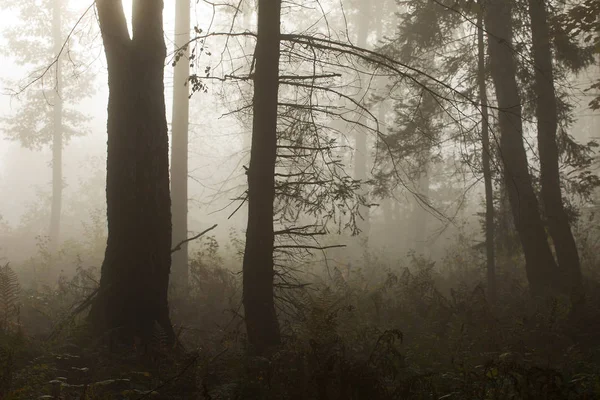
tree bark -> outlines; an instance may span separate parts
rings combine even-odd
[[[190,0],[177,0],[176,4],[175,27],[175,51],[186,47],[181,57],[177,62],[174,69],[173,108],[172,113],[172,139],[171,164],[172,221],[173,227],[172,239],[175,244],[180,243],[186,239],[188,234],[188,143],[189,121],[189,90],[188,81],[190,73],[190,67],[188,43],[190,39]],[[181,246],[181,250],[174,252],[172,258],[172,284],[178,293],[187,291],[188,281],[188,246],[187,242]]]
[[[108,237],[106,252],[101,271],[100,289],[90,312],[90,319],[97,332],[111,331],[121,342],[132,343],[138,338],[146,342],[158,326],[171,341],[175,339],[169,316],[167,294],[170,268],[171,230],[167,126],[164,97],[164,62],[166,54],[162,24],[163,0],[133,0],[133,35],[130,39],[121,1],[109,0],[97,0],[96,4],[108,67],[109,102],[108,107],[107,203]]]
[[[478,15],[478,57],[478,76],[479,96],[481,104],[482,130],[482,160],[485,194],[485,238],[487,275],[488,297],[490,302],[494,303],[496,299],[495,247],[494,216],[493,191],[492,174],[490,164],[491,151],[489,136],[489,116],[487,90],[485,60],[485,49],[483,25],[483,14],[481,10]]]
[[[544,0],[529,0],[529,11],[531,22],[533,58],[535,70],[536,113],[541,176],[541,195],[550,235],[552,239],[561,273],[564,273],[569,286],[566,290],[577,291],[581,288],[582,280],[579,256],[576,245],[562,200],[559,167],[559,157],[556,139],[556,133],[558,128],[557,113],[557,102],[555,90],[551,48],[549,38],[548,14]]]
[[[50,247],[53,250],[57,250],[60,238],[60,227],[62,203],[63,182],[62,165],[63,131],[63,123],[62,118],[63,114],[62,91],[62,60],[60,54],[63,39],[61,34],[62,20],[61,16],[62,12],[62,0],[54,0],[52,12],[52,27],[53,49],[54,54],[57,58],[56,65],[56,87],[54,92],[53,107],[53,128],[52,151],[52,193],[50,223],[49,229]]]
[[[538,202],[533,189],[528,169],[528,162],[523,140],[522,111],[516,77],[516,66],[514,58],[514,51],[511,46],[513,30],[512,17],[512,3],[504,0],[489,0],[484,11],[484,19],[488,34],[489,58],[499,108],[498,115],[501,137],[500,149],[504,168],[504,177],[515,224],[525,255],[527,276],[531,292],[535,295],[543,294],[556,287],[557,267],[548,243],[539,212]]]
[[[274,177],[276,156],[280,42],[280,22],[281,0],[259,0],[257,43],[255,51],[256,67],[254,75],[253,127],[250,163],[248,173],[248,220],[243,267],[243,300],[248,340],[254,352],[262,354],[280,343],[280,334],[274,302],[274,263],[273,259],[274,241],[273,215],[274,211],[275,181]]]

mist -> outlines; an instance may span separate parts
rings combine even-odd
[[[245,0],[222,3],[148,0],[144,1],[9,0],[0,6],[0,194],[0,371],[0,398],[108,398],[289,399],[595,398],[599,393],[600,269],[598,219],[598,41],[596,0],[571,2],[486,0],[479,2],[360,0],[280,2]]]

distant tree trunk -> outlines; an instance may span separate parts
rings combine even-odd
[[[243,30],[252,31],[253,19],[253,14],[255,5],[254,1],[247,0],[242,3],[242,20]],[[248,153],[243,162],[248,162],[250,157],[249,152],[252,140],[252,132],[247,127],[245,123],[242,132],[243,137],[242,140],[242,151],[244,152],[248,151]],[[243,37],[243,50],[246,57],[248,57],[248,63],[250,66],[252,61],[251,59],[254,46],[253,38],[249,37]]]
[[[423,171],[420,172],[417,184],[417,192],[420,198],[419,200],[414,196],[413,209],[411,217],[411,224],[414,230],[412,236],[414,243],[414,249],[417,254],[426,255],[426,251],[425,244],[427,240],[427,225],[429,214],[426,203],[429,203],[430,188],[429,167],[428,161],[423,167]]]
[[[169,316],[167,293],[170,269],[171,229],[167,124],[165,113],[164,88],[164,64],[166,53],[162,24],[163,0],[133,0],[133,35],[130,39],[121,0],[97,0],[96,5],[107,60],[109,93],[108,116],[107,199],[108,239],[105,257],[101,271],[100,289],[90,312],[90,319],[97,332],[113,331],[117,338],[126,343],[132,343],[136,337],[146,341],[157,326],[173,341],[174,335]]]
[[[481,132],[482,136],[482,159],[485,193],[485,203],[486,207],[485,218],[486,263],[487,269],[487,276],[488,296],[491,303],[495,303],[496,295],[495,251],[494,212],[492,174],[490,164],[491,151],[489,136],[489,116],[486,77],[485,58],[485,49],[483,25],[483,14],[481,10],[478,15],[478,26],[481,27],[478,31],[478,76],[479,96],[481,104],[482,128]]]
[[[367,161],[368,157],[367,132],[358,126],[355,127],[354,178],[355,179],[365,182],[367,178]],[[372,4],[368,1],[361,1],[359,11],[356,16],[356,22],[358,26],[357,39],[357,47],[366,48],[371,22],[371,10]],[[358,227],[361,231],[361,236],[368,240],[370,228],[370,212],[369,208],[362,205],[359,209],[362,219],[358,218]],[[361,195],[367,198],[368,194],[366,189],[361,189]]]
[[[423,166],[423,170],[419,175],[419,179],[417,185],[417,191],[421,200],[415,198],[414,209],[412,219],[414,230],[415,251],[419,254],[426,255],[425,243],[427,242],[427,221],[429,218],[429,211],[426,209],[427,205],[423,203],[429,203],[430,186],[429,175],[429,163],[427,163]]]
[[[276,157],[280,43],[280,22],[281,0],[258,0],[258,22],[257,43],[255,51],[256,67],[254,77],[253,125],[250,166],[248,172],[248,220],[243,267],[243,300],[248,338],[254,352],[261,354],[280,343],[280,334],[274,302],[274,263],[273,259],[274,241],[273,217],[274,211],[275,181],[274,177]]]
[[[61,16],[62,12],[62,0],[54,0],[52,12],[52,27],[53,49],[54,54],[57,58],[56,67],[56,87],[54,92],[53,107],[53,128],[52,151],[52,190],[51,211],[49,232],[50,244],[52,250],[56,250],[59,244],[60,236],[60,227],[62,203],[63,182],[62,167],[63,129],[63,125],[62,118],[63,114],[62,85],[62,59],[60,55],[63,40],[61,32],[62,20]]]
[[[188,143],[189,121],[189,93],[188,80],[190,73],[190,66],[188,45],[190,38],[190,0],[177,0],[176,4],[175,27],[175,50],[182,49],[185,45],[185,50],[175,66],[174,71],[173,103],[172,118],[171,181],[173,231],[172,238],[174,245],[186,240],[188,233]],[[173,253],[172,264],[172,286],[180,293],[185,292],[188,284],[188,249],[187,242],[182,245],[180,250]]]
[[[432,166],[433,152],[435,145],[436,139],[440,134],[440,129],[436,121],[439,107],[438,102],[432,94],[423,89],[415,112],[413,122],[413,140],[418,143],[419,150],[415,155],[418,166],[416,177],[416,195],[413,193],[413,212],[410,218],[410,223],[412,227],[411,235],[415,252],[422,255],[428,255],[426,245],[428,232],[427,227],[430,217],[431,206],[430,195],[430,170]],[[435,52],[426,52],[424,56],[423,68],[433,71],[436,66]]]
[[[386,0],[379,1],[379,3],[374,17],[377,19],[376,25],[375,30],[376,28],[376,39],[379,43],[385,39],[384,34],[384,30],[386,21],[390,16],[394,17],[394,13],[389,12],[388,5]]]
[[[527,276],[532,294],[539,295],[556,286],[557,267],[547,241],[531,179],[528,169],[528,162],[523,140],[522,111],[516,77],[516,67],[514,57],[514,51],[511,46],[513,29],[512,20],[512,3],[504,0],[489,0],[486,5],[484,13],[485,25],[487,29],[491,71],[495,86],[499,110],[498,115],[501,134],[501,156],[504,167],[504,177],[515,223],[525,255]]]
[[[241,142],[242,162],[244,166],[249,165],[250,157],[250,152],[252,144],[252,130],[247,119],[240,120],[241,127],[242,143]],[[242,30],[253,32],[254,16],[254,12],[257,6],[255,0],[244,0],[241,5],[241,17]],[[241,37],[243,55],[246,59],[248,66],[253,66],[252,59],[255,46],[255,38],[251,37]],[[247,221],[248,215],[247,216],[248,208],[242,207],[237,213],[241,221]],[[240,197],[239,201],[247,201],[247,192],[244,192]],[[244,90],[241,94],[244,100],[251,95]]]
[[[435,145],[434,138],[439,136],[438,128],[435,123],[436,114],[438,105],[436,99],[429,93],[424,91],[421,96],[421,100],[415,112],[416,125],[419,125],[418,132],[414,138],[420,145],[422,154],[415,154],[418,158],[418,167],[416,187],[416,191],[417,195],[413,195],[413,210],[410,223],[413,228],[410,232],[414,242],[414,249],[417,254],[426,255],[427,227],[430,216],[430,170],[433,156],[432,151]],[[435,60],[432,52],[426,55],[428,59],[426,66],[434,66]]]
[[[529,12],[531,20],[533,59],[535,66],[536,111],[541,177],[541,194],[550,235],[553,241],[559,266],[564,273],[568,276],[569,286],[568,290],[579,291],[582,281],[580,262],[576,245],[562,200],[559,167],[559,157],[556,139],[556,133],[558,128],[557,115],[557,102],[555,88],[546,4],[544,0],[529,0]]]

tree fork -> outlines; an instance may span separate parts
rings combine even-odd
[[[541,188],[542,200],[549,230],[554,246],[561,273],[566,276],[569,287],[564,288],[572,294],[580,292],[582,281],[580,262],[577,248],[563,203],[561,191],[559,164],[559,155],[556,140],[556,133],[558,128],[557,101],[554,83],[554,77],[551,48],[549,36],[548,16],[545,0],[529,0],[529,11],[531,22],[533,59],[535,67],[535,80],[537,132],[541,175]]]
[[[169,316],[167,296],[171,257],[171,225],[167,127],[164,97],[164,62],[166,54],[162,25],[163,0],[134,0],[133,5],[133,35],[130,39],[121,0],[97,0],[96,4],[108,67],[109,101],[108,105],[107,202],[108,237],[105,256],[101,270],[100,289],[90,312],[90,320],[97,333],[114,332],[120,341],[133,345],[136,337],[148,342],[157,324],[171,342],[175,339]]]
[[[558,269],[549,246],[541,219],[537,200],[529,173],[527,155],[524,147],[521,103],[516,78],[516,68],[513,51],[511,47],[513,30],[512,17],[512,4],[504,0],[488,0],[484,9],[484,21],[488,36],[488,43],[491,71],[494,82],[498,104],[498,116],[501,135],[500,147],[502,160],[504,167],[504,178],[515,224],[525,254],[527,278],[533,295],[543,295],[556,289]]]

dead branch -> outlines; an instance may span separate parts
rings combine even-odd
[[[188,242],[195,240],[201,237],[218,226],[217,224],[216,224],[208,228],[202,232],[190,238],[188,238],[184,240],[179,243],[171,250],[171,254],[177,251],[181,250],[181,246]]]

